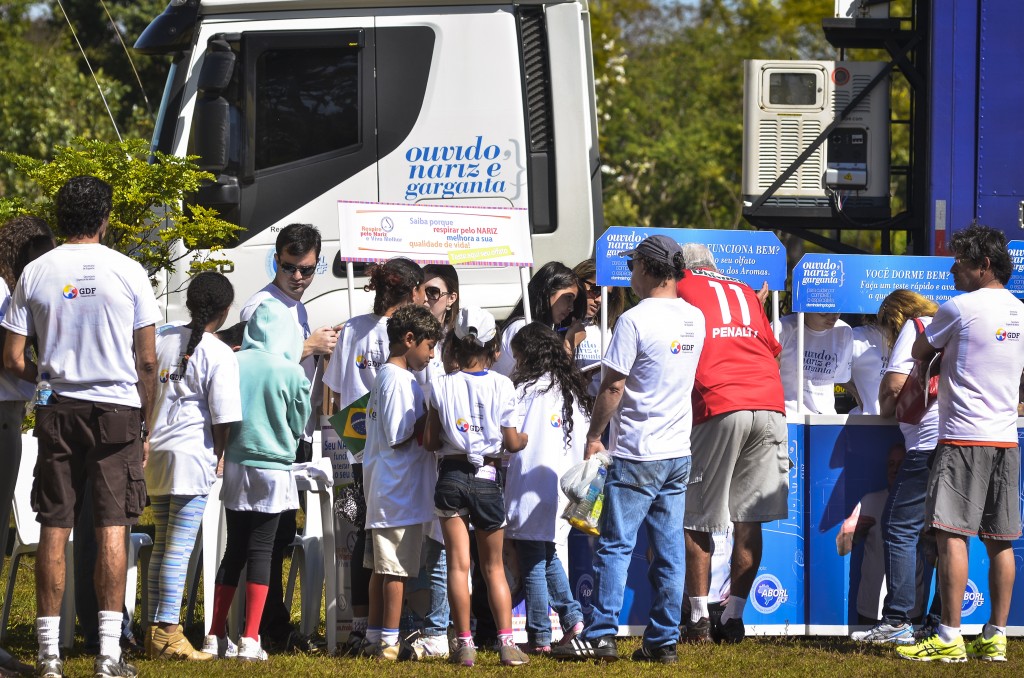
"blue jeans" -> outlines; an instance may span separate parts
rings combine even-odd
[[[653,648],[676,643],[678,639],[683,591],[685,552],[682,535],[685,495],[691,459],[687,456],[671,459],[642,462],[613,458],[606,481],[601,530],[594,558],[594,609],[591,622],[582,637],[588,641],[617,634],[629,566],[640,525],[646,522],[652,558],[647,572],[652,598],[649,623],[643,636],[646,646]]]
[[[910,614],[915,605],[917,589],[918,549],[919,540],[925,521],[925,501],[931,460],[935,449],[923,450],[908,450],[891,488],[882,516],[885,574],[887,585],[887,592],[883,603],[882,622],[897,625],[910,622]]]
[[[426,536],[424,546],[425,560],[419,574],[420,585],[429,589],[430,599],[429,609],[423,620],[423,635],[432,637],[446,636],[449,623],[449,605],[447,597],[447,579],[446,556],[444,545]]]
[[[549,603],[558,615],[564,631],[583,621],[582,608],[572,595],[567,576],[558,557],[554,542],[516,540],[515,543],[525,588],[526,612],[526,628],[529,642],[536,646],[549,646],[551,642],[551,625],[548,615]]]

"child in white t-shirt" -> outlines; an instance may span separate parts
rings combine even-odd
[[[182,632],[179,622],[186,571],[212,485],[222,469],[224,451],[231,422],[242,420],[238,366],[233,351],[213,334],[224,322],[235,296],[228,278],[216,272],[202,272],[191,280],[185,301],[192,321],[185,325],[165,325],[157,331],[158,386],[154,399],[153,430],[149,441],[150,453],[145,472],[155,527],[154,545],[147,575],[153,600],[145,644],[150,659],[210,660],[213,655],[195,650]]]
[[[387,361],[389,350],[387,321],[397,309],[408,304],[423,305],[425,298],[422,286],[424,280],[422,267],[407,258],[397,257],[370,267],[368,274],[370,281],[364,290],[374,292],[373,312],[351,318],[341,328],[336,346],[324,371],[323,382],[335,395],[335,402],[339,410],[360,399],[368,393],[380,368]],[[341,656],[357,656],[373,652],[379,643],[381,629],[367,627],[369,582],[372,572],[362,566],[367,544],[366,531],[359,525],[352,547],[353,558],[351,576],[353,627],[346,645],[341,651]],[[362,450],[349,449],[348,453],[354,482],[363,484]]]
[[[508,378],[490,369],[497,357],[499,341],[493,316],[480,308],[461,308],[450,342],[460,370],[436,379],[431,384],[430,409],[424,432],[424,446],[440,456],[439,476],[434,495],[434,506],[442,524],[448,564],[448,591],[452,617],[457,635],[449,662],[472,667],[476,653],[470,629],[470,598],[468,584],[470,564],[469,523],[474,526],[492,614],[498,628],[500,659],[504,665],[526,664],[530,658],[512,643],[511,598],[504,570],[502,554],[505,521],[505,509],[500,472],[503,451],[513,453],[522,450],[528,442],[528,436],[518,431],[519,421],[514,387]]]
[[[511,340],[511,348],[516,358],[516,366],[511,375],[523,414],[523,430],[529,437],[529,445],[510,459],[505,488],[508,522],[506,533],[515,543],[524,584],[526,603],[526,629],[531,651],[544,655],[551,651],[551,626],[548,614],[549,603],[558,615],[563,629],[562,644],[583,632],[583,614],[580,604],[573,598],[565,570],[556,552],[556,546],[567,544],[569,523],[561,517],[569,501],[560,490],[561,477],[573,466],[583,461],[583,454],[593,401],[587,392],[588,382],[565,349],[561,336],[540,323],[530,323]]]
[[[387,322],[390,356],[378,372],[371,390],[366,412],[367,430],[363,472],[366,503],[366,529],[372,540],[372,552],[368,551],[363,566],[372,569],[368,626],[382,629],[379,644],[369,652],[389,661],[399,659],[399,629],[406,579],[419,573],[425,525],[434,518],[432,496],[437,477],[434,458],[420,444],[426,412],[422,391],[413,374],[424,369],[432,358],[436,342],[441,338],[441,326],[425,306],[406,305],[396,311]],[[416,658],[410,647],[401,658]]]

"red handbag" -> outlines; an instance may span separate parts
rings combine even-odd
[[[942,353],[935,354],[927,364],[917,359],[913,368],[896,397],[896,419],[901,423],[915,425],[919,424],[925,413],[936,399],[938,394],[939,368]],[[919,335],[924,332],[924,323],[915,317],[914,321]]]

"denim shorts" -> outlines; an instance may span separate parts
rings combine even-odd
[[[496,475],[492,478],[478,476],[478,470],[472,463],[462,460],[442,459],[439,468],[439,475],[434,495],[435,511],[439,517],[444,518],[459,516],[467,517],[474,528],[484,531],[492,531],[503,528],[506,523],[505,506],[501,484],[501,471],[494,469]],[[482,472],[486,476],[486,470],[494,467],[484,466]]]

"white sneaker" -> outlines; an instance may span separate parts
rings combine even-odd
[[[237,650],[237,659],[244,661],[267,661],[268,657],[267,653],[262,648],[259,639],[254,639],[242,636],[240,639]]]
[[[909,624],[893,625],[882,622],[865,631],[855,631],[850,634],[851,640],[861,642],[907,644],[913,643],[914,639],[913,626]]]
[[[238,655],[238,648],[228,636],[220,637],[210,634],[205,637],[202,652],[211,654],[221,659],[234,658]]]
[[[415,660],[420,660],[434,658],[446,658],[450,655],[449,642],[446,635],[436,636],[431,636],[419,635],[410,645]]]

